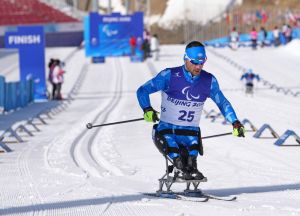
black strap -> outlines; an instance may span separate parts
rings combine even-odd
[[[171,147],[167,146],[167,154],[172,153],[178,153],[179,155],[180,151],[179,153],[179,148],[173,147]]]
[[[198,144],[194,144],[189,147],[189,151],[195,150],[199,151],[199,144],[197,143]]]
[[[179,135],[188,136],[198,136],[200,135],[199,131],[190,130],[182,129],[165,129],[157,132],[162,135],[171,134]]]

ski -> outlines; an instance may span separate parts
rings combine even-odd
[[[237,197],[236,196],[230,197],[221,197],[208,194],[202,194],[202,197],[207,197],[205,198],[211,199],[223,201],[233,201],[237,200]]]
[[[205,198],[217,200],[224,201],[233,201],[237,199],[237,197],[235,196],[231,197],[227,196],[229,197],[222,197],[209,194],[207,194],[203,192],[200,190],[195,191],[191,190],[185,190],[185,191],[181,193],[176,193],[178,194],[190,197],[194,197]]]
[[[171,199],[184,201],[197,202],[207,202],[209,199],[209,197],[192,197],[179,194],[173,193],[163,193],[159,194],[155,193],[142,193],[147,196],[157,197],[155,198]]]
[[[177,193],[176,198],[177,199],[186,201],[197,202],[205,202],[209,201],[210,198],[206,197],[193,197],[181,195],[178,195]]]
[[[177,193],[177,194],[184,195],[190,197],[199,197],[217,200],[224,201],[233,201],[237,199],[237,197],[235,196],[224,196],[226,197],[217,196],[205,193],[203,191],[199,190],[195,191],[191,190],[185,190],[185,191],[181,193]]]

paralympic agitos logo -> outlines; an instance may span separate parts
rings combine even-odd
[[[182,95],[183,93],[186,97],[186,99],[190,101],[190,100],[195,99],[199,99],[200,97],[199,93],[197,96],[196,94],[196,96],[191,94],[190,90],[190,86],[186,86],[188,87],[184,87],[182,90]]]

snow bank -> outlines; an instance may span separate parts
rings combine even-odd
[[[280,52],[285,52],[289,54],[289,55],[300,56],[300,39],[295,39],[293,40],[289,43],[286,45],[279,48],[278,49],[277,51]]]

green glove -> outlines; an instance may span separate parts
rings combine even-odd
[[[236,121],[232,124],[233,126],[233,132],[232,132],[234,136],[241,137],[245,137],[245,131],[244,127],[241,123],[241,122],[237,120],[238,121]]]
[[[158,114],[157,116],[158,112],[156,111],[151,107],[148,108],[145,108],[144,111],[144,120],[147,122],[154,122],[159,121]]]

